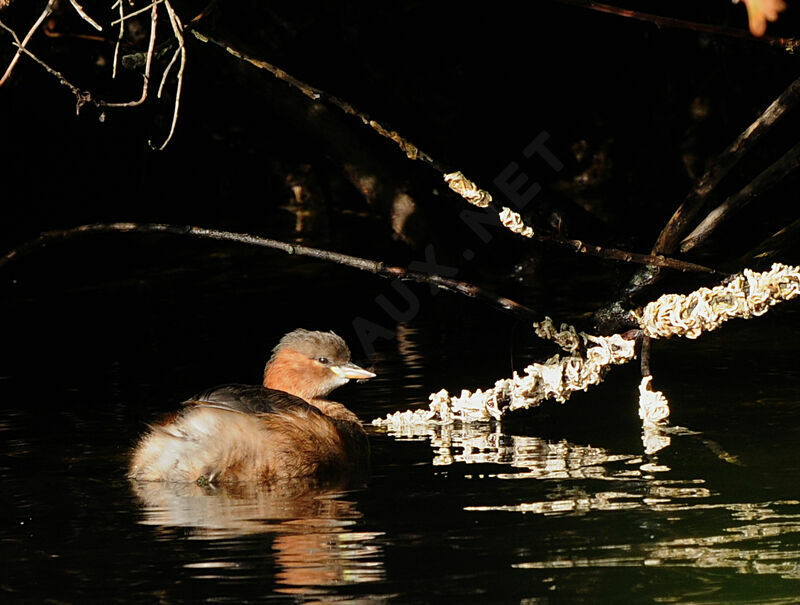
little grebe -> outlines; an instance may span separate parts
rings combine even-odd
[[[268,481],[306,477],[322,477],[363,470],[368,462],[369,449],[366,435],[356,415],[341,404],[324,399],[331,391],[353,379],[367,379],[376,375],[350,362],[350,352],[344,340],[332,332],[318,332],[299,329],[285,335],[274,349],[264,371],[263,386],[232,384],[210,389],[184,402],[185,408],[154,426],[141,438],[133,453],[128,477],[138,480],[188,482]]]

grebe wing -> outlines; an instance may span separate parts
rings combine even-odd
[[[257,385],[228,384],[212,388],[195,395],[183,403],[188,406],[212,407],[218,409],[247,414],[299,413],[314,413],[319,411],[302,399],[283,391],[272,389]]]

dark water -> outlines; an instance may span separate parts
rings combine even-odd
[[[0,466],[2,510],[0,600],[7,602],[368,602],[615,602],[792,603],[800,599],[800,377],[797,361],[800,314],[790,307],[755,321],[728,324],[721,332],[695,342],[657,343],[653,364],[657,386],[672,399],[673,423],[692,430],[672,437],[670,446],[653,455],[644,455],[637,412],[637,369],[620,367],[599,389],[497,425],[430,430],[430,434],[391,435],[372,429],[373,470],[367,487],[293,494],[250,486],[221,487],[133,485],[124,478],[127,453],[147,422],[201,388],[229,381],[256,382],[269,348],[281,334],[296,327],[335,329],[351,343],[356,357],[363,354],[352,328],[353,317],[365,317],[394,331],[395,339],[375,341],[377,379],[336,392],[365,420],[425,403],[432,390],[484,386],[548,352],[525,337],[525,328],[479,304],[419,288],[420,312],[408,322],[394,325],[375,302],[376,295],[391,293],[388,282],[347,270],[250,249],[133,236],[58,246],[4,271],[3,333],[0,375]],[[574,311],[567,301],[560,301],[565,316]]]

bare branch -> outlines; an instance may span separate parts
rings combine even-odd
[[[551,340],[567,354],[552,357],[544,363],[534,363],[526,367],[522,376],[515,372],[511,377],[497,380],[492,387],[471,392],[463,389],[460,395],[452,396],[444,389],[430,395],[430,408],[397,412],[372,421],[373,425],[387,427],[432,424],[451,425],[454,421],[469,422],[483,422],[515,410],[536,407],[549,398],[563,403],[573,394],[600,383],[612,366],[625,364],[635,358],[635,342],[643,337],[662,338],[682,335],[693,340],[705,332],[716,330],[726,321],[736,318],[747,319],[762,316],[773,306],[800,297],[800,267],[776,264],[769,271],[755,272],[747,269],[713,288],[701,288],[687,295],[665,294],[635,313],[640,329],[605,337],[579,332],[572,326],[563,323],[558,329],[550,318],[533,324],[537,336]],[[644,374],[640,389],[640,416],[646,426],[664,426],[670,413],[668,402],[662,393],[652,391],[649,362],[642,365]]]
[[[76,98],[76,111],[79,112],[81,107],[87,103],[91,103],[96,106],[100,104],[92,98],[91,93],[83,91],[69,81],[59,72],[52,68],[26,48],[22,46],[20,41],[15,32],[0,20],[0,27],[11,34],[21,51],[57,79],[63,85],[70,89]]]
[[[690,223],[703,206],[710,195],[744,155],[793,107],[800,101],[800,78],[798,78],[777,98],[772,102],[770,106],[721,153],[708,171],[704,174],[673,215],[659,236],[652,250],[653,254],[669,254],[676,250]]]
[[[327,101],[348,114],[357,117],[379,134],[394,141],[410,159],[421,161],[440,173],[451,188],[469,202],[482,207],[490,206],[493,197],[464,177],[461,173],[448,170],[439,162],[412,143],[395,132],[388,130],[348,103],[302,81],[284,71],[265,61],[251,57],[225,43],[211,38],[193,29],[192,34],[200,41],[217,45],[233,56],[266,71],[295,88],[314,101]],[[565,248],[577,253],[590,255],[618,261],[645,264],[685,271],[694,271],[708,273],[716,273],[713,269],[700,265],[681,261],[657,255],[647,255],[605,248],[577,240],[571,240],[558,237],[535,234],[531,228],[523,224],[520,216],[504,206],[499,212],[505,226],[514,232],[537,241]]]
[[[3,25],[4,29],[11,32],[17,43],[18,49],[7,68],[4,74],[0,80],[0,86],[2,86],[10,76],[14,68],[25,48],[35,32],[43,22],[52,12],[56,0],[49,0],[43,11],[28,32],[24,39],[20,42],[15,33],[9,28]]]
[[[121,0],[117,0],[114,6],[118,7],[120,16],[118,36],[115,44],[112,67],[112,79],[116,78],[119,56],[119,50],[124,34],[124,25],[123,21],[125,16],[124,11],[124,2]]]
[[[667,27],[688,30],[706,34],[744,39],[763,42],[771,46],[779,47],[790,53],[795,51],[800,45],[800,40],[796,38],[784,38],[765,36],[754,37],[746,31],[722,26],[712,25],[620,8],[612,5],[600,3],[593,0],[554,0],[558,3],[580,7],[585,9],[651,23],[659,27]]]
[[[616,261],[667,268],[685,272],[695,272],[721,276],[725,273],[706,266],[660,255],[644,254],[617,249],[598,246],[578,240],[544,235],[533,236],[539,241],[587,255]]]
[[[764,192],[800,166],[800,142],[783,155],[779,160],[763,171],[750,183],[736,194],[729,197],[721,204],[712,210],[700,224],[681,242],[680,248],[681,252],[686,253],[704,242],[723,221],[732,213],[744,207]]]
[[[70,0],[71,4],[76,11],[81,17],[84,20],[97,30],[102,32],[102,27],[88,15],[76,0]]]
[[[156,0],[150,5],[122,16],[118,19],[111,22],[111,25],[115,25],[145,12],[149,9],[155,8],[154,7],[165,0]]]
[[[169,15],[174,35],[178,42],[179,46],[176,50],[170,62],[164,71],[157,95],[161,99],[164,85],[171,70],[178,56],[180,56],[180,64],[177,77],[173,115],[169,132],[162,144],[156,148],[159,151],[164,149],[171,139],[174,133],[178,115],[182,89],[183,77],[186,61],[186,51],[183,33],[183,26],[178,16],[173,9],[169,1],[165,0],[165,6]],[[149,143],[153,147],[152,142]]]
[[[335,106],[347,114],[358,118],[365,124],[374,129],[378,134],[395,142],[410,159],[421,161],[442,173],[450,172],[432,157],[422,151],[415,145],[395,132],[388,129],[349,103],[302,81],[266,61],[248,56],[224,42],[212,38],[201,33],[196,30],[192,30],[192,34],[201,42],[213,44],[220,47],[233,56],[258,68],[269,72],[277,78],[285,82],[298,90],[313,101],[323,101]]]
[[[279,250],[289,254],[314,258],[369,272],[385,278],[431,284],[439,288],[480,300],[527,320],[539,316],[534,310],[512,300],[492,294],[475,285],[442,276],[412,271],[399,267],[388,266],[381,262],[248,234],[210,229],[193,226],[178,226],[163,224],[110,223],[106,224],[89,224],[67,229],[47,231],[8,252],[0,258],[0,269],[17,259],[34,251],[50,241],[67,239],[84,234],[117,232],[126,233],[164,233],[240,243]]]
[[[155,0],[149,7],[151,10],[150,35],[148,47],[146,54],[145,72],[143,76],[143,83],[141,96],[138,100],[123,102],[114,102],[100,101],[100,105],[108,107],[132,107],[140,105],[147,99],[148,89],[154,49],[156,37],[158,15],[157,6],[162,0]],[[134,15],[132,13],[126,16],[129,17]],[[136,11],[138,13],[143,11]]]

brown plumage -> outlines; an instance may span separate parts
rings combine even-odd
[[[131,458],[129,477],[142,481],[209,482],[252,481],[266,482],[301,477],[325,478],[364,470],[368,462],[369,450],[366,435],[356,415],[341,404],[324,399],[332,390],[352,379],[366,379],[375,375],[350,362],[350,350],[343,340],[332,332],[315,332],[298,329],[284,336],[275,348],[264,372],[263,386],[227,385],[210,389],[184,402],[184,409],[155,425],[140,439]]]

